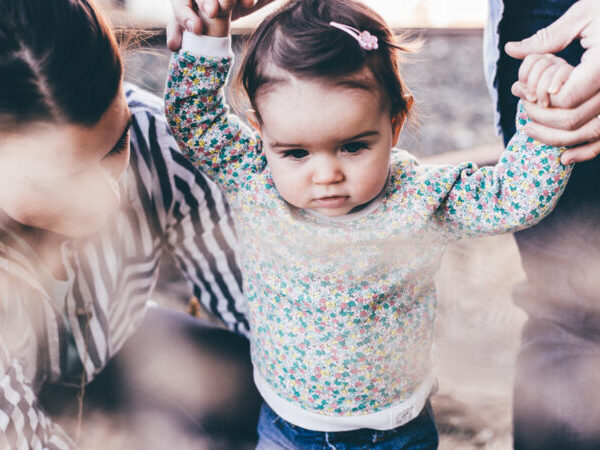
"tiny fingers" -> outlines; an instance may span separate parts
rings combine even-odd
[[[538,105],[544,107],[548,107],[550,104],[550,94],[549,90],[555,73],[558,69],[557,65],[553,64],[548,67],[544,70],[540,76],[536,86],[535,87],[535,96],[537,100]]]
[[[558,66],[557,70],[554,73],[548,92],[553,95],[556,95],[567,80],[573,70],[573,68],[570,64],[566,63]]]
[[[519,81],[517,81],[511,86],[511,91],[513,95],[522,99],[525,99],[526,95],[526,85]]]
[[[539,79],[536,89],[536,93],[537,101],[540,106],[547,107],[551,105],[551,99],[550,95],[554,95],[558,93],[563,85],[571,74],[573,67],[561,58],[551,56],[552,64],[545,69]]]
[[[518,81],[527,86],[531,70],[538,61],[542,56],[538,54],[533,54],[526,56],[519,68],[518,77]],[[535,101],[535,99],[527,98],[531,101]]]
[[[533,103],[537,102],[540,106],[547,107],[551,105],[551,95],[558,93],[569,77],[574,68],[561,58],[551,54],[532,54],[525,58],[519,69],[519,74],[518,83],[525,89],[519,96]]]
[[[554,61],[547,55],[543,55],[536,59],[536,60],[531,67],[527,76],[527,99],[532,102],[535,102],[539,100],[536,96],[538,84],[544,72],[549,69],[553,65]]]

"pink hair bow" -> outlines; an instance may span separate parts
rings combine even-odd
[[[343,24],[337,22],[331,21],[330,25],[341,30],[345,32],[357,40],[361,48],[368,51],[378,49],[378,38],[371,34],[368,30],[360,31],[353,27]]]

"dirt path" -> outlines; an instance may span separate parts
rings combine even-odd
[[[444,256],[438,279],[439,302],[436,338],[435,365],[439,383],[439,391],[432,399],[441,435],[441,449],[468,449],[472,448],[501,449],[511,448],[511,395],[515,359],[525,315],[511,303],[510,295],[512,287],[524,278],[517,249],[512,235],[506,235],[460,241],[451,245]]]

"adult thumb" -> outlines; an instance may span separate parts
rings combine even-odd
[[[518,59],[524,59],[528,54],[555,53],[565,48],[575,39],[580,37],[581,33],[589,21],[589,17],[585,18],[585,9],[580,7],[580,2],[576,2],[567,12],[553,23],[547,27],[539,30],[533,35],[521,41],[515,42],[508,42],[505,46],[505,50],[508,55]]]

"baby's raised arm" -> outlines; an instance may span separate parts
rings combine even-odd
[[[165,94],[165,111],[169,126],[181,149],[189,160],[219,183],[225,191],[235,190],[243,182],[245,171],[251,170],[261,162],[260,141],[248,127],[237,117],[229,113],[229,109],[225,101],[224,88],[232,62],[231,41],[228,35],[231,10],[221,6],[213,19],[202,16],[206,32],[215,34],[198,36],[188,32],[184,33],[182,50],[172,56]],[[235,2],[230,2],[228,6],[233,7]]]
[[[572,167],[561,164],[560,156],[564,148],[547,145],[528,137],[524,132],[524,127],[528,120],[522,105],[518,105],[517,130],[497,164],[492,167],[483,167],[479,169],[467,163],[454,167],[431,168],[430,183],[433,187],[433,192],[439,191],[445,193],[435,214],[438,222],[456,238],[469,236],[510,232],[532,226],[548,214],[553,209],[561,194],[570,175]],[[426,165],[422,170],[429,171]]]

